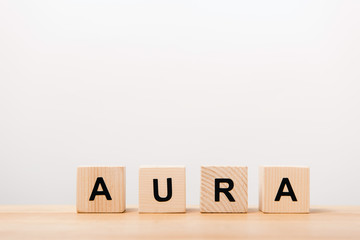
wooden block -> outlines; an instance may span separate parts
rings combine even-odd
[[[259,210],[266,213],[308,213],[310,208],[310,171],[309,167],[295,167],[273,166],[263,166],[259,168]]]
[[[185,170],[185,166],[142,166],[139,170],[139,213],[161,213],[186,212],[186,191]]]
[[[89,212],[105,213],[115,212],[117,213],[125,211],[125,167],[120,166],[118,167],[78,167],[77,172],[77,211],[83,213]]]
[[[245,213],[248,209],[248,168],[239,166],[201,166],[201,185],[200,208],[201,213]]]

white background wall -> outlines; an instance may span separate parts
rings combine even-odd
[[[141,1],[134,0],[124,1],[20,1],[2,0],[0,6],[0,204],[76,204],[76,166],[81,165],[127,165],[127,204],[137,204],[138,166],[148,164],[187,165],[187,199],[189,204],[199,204],[200,165],[249,165],[249,204],[257,204],[258,193],[258,166],[263,164],[272,165],[309,165],[311,169],[311,204],[359,204],[360,131],[360,1]]]

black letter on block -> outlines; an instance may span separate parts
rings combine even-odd
[[[226,196],[230,202],[235,202],[235,200],[231,194],[230,193],[231,190],[233,189],[234,185],[233,181],[230,179],[222,178],[218,178],[216,179],[215,180],[215,202],[219,202],[220,200],[220,192],[223,192]],[[220,188],[220,183],[228,183],[229,186],[226,188]]]
[[[164,202],[170,200],[172,196],[172,180],[171,178],[167,178],[167,196],[165,197],[164,198],[159,196],[158,185],[158,179],[153,179],[153,183],[154,189],[153,187],[154,192],[154,196],[156,200],[160,202]]]
[[[93,190],[90,197],[89,201],[94,201],[95,197],[98,195],[105,195],[107,200],[112,200],[112,199],[107,188],[103,178],[102,177],[98,177],[96,180]],[[103,190],[104,191],[98,191],[99,186],[100,184]]]
[[[278,192],[276,196],[275,201],[280,201],[280,198],[283,196],[291,196],[292,201],[297,201],[297,199],[290,183],[290,182],[288,178],[283,178],[279,188]],[[284,192],[284,188],[286,184],[288,191],[289,192]]]

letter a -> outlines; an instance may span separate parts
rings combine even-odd
[[[297,199],[294,192],[292,187],[288,178],[283,178],[279,188],[278,192],[276,196],[275,201],[280,201],[280,198],[283,196],[291,196],[292,201],[297,201]],[[284,192],[285,185],[287,187],[288,191],[289,192]]]
[[[98,177],[96,180],[93,190],[90,197],[89,201],[94,201],[95,197],[98,195],[105,195],[107,200],[112,200],[112,199],[104,181],[105,180],[101,177]],[[98,191],[99,185],[101,185],[102,189],[102,191]]]

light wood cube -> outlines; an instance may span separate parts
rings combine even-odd
[[[118,167],[78,167],[77,172],[77,212],[82,213],[108,213],[115,212],[117,213],[125,211],[125,167],[120,166]]]
[[[139,213],[163,213],[186,212],[186,191],[185,170],[185,166],[142,166],[139,170]]]
[[[309,167],[295,167],[273,166],[263,166],[259,168],[259,210],[266,213],[308,213],[310,208],[310,171]]]
[[[248,171],[247,167],[237,166],[201,166],[201,177],[200,210],[203,213],[245,213],[248,209]]]

